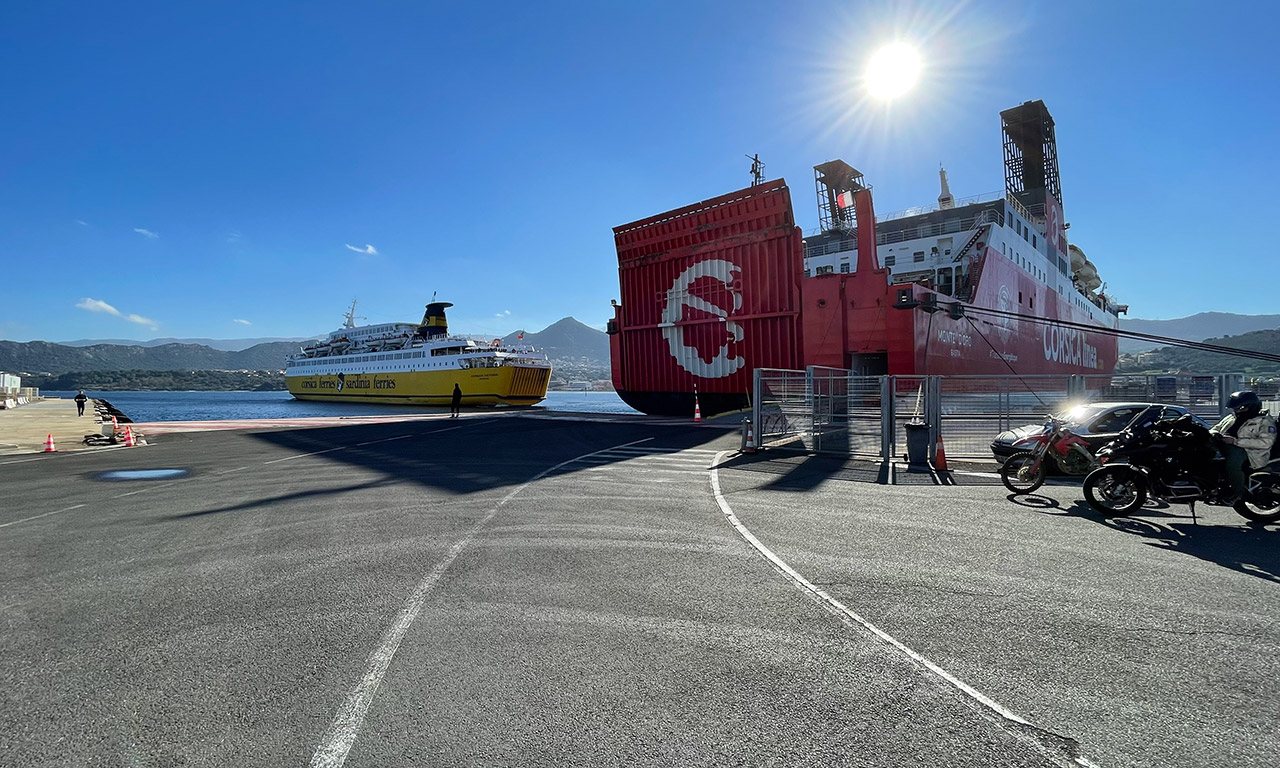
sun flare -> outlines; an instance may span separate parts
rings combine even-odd
[[[888,100],[896,98],[904,94],[912,88],[918,80],[922,67],[921,59],[916,49],[907,43],[895,42],[886,45],[878,50],[871,58],[865,76],[866,87],[872,96],[879,99]]]

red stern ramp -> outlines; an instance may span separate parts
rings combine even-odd
[[[614,228],[622,299],[610,324],[613,382],[621,398],[639,411],[657,415],[688,416],[694,408],[692,391],[697,388],[701,408],[708,416],[748,407],[755,368],[794,368],[800,365],[799,283],[802,274],[803,246],[801,231],[795,225],[787,183],[779,179]]]

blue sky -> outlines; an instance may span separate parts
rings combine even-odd
[[[1072,236],[1135,317],[1168,318],[1204,311],[1277,312],[1272,212],[1280,173],[1273,142],[1280,104],[1273,5],[1207,12],[1203,3],[1018,3],[734,2],[702,3],[40,3],[0,5],[0,264],[4,264],[0,337],[11,339],[303,336],[330,331],[353,296],[370,321],[416,320],[433,292],[455,303],[450,326],[480,335],[539,329],[567,314],[601,328],[619,291],[611,227],[748,184],[747,153],[761,153],[769,177],[788,179],[800,226],[815,227],[812,165],[839,156],[865,172],[882,213],[934,201],[941,162],[958,198],[1003,188],[998,111],[1028,99],[1045,99],[1057,122],[1064,205]],[[867,100],[858,78],[871,52],[891,39],[908,39],[920,48],[926,70],[918,89],[888,106]]]

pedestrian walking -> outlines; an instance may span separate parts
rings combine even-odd
[[[462,392],[458,383],[455,383],[452,395],[451,412],[451,418],[459,416]]]
[[[84,416],[85,405],[88,399],[83,390],[79,390],[78,394],[76,395],[74,399],[76,403],[78,411],[78,416]]]

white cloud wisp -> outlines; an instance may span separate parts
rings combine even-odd
[[[144,228],[136,228],[136,227],[132,230],[136,233],[140,234],[149,239],[155,239],[159,237],[159,234],[151,231]]]
[[[78,308],[93,312],[99,312],[122,318],[133,323],[146,326],[153,330],[158,330],[158,323],[151,319],[135,314],[125,314],[107,302],[91,298],[84,298],[74,306]]]
[[[233,319],[232,322],[243,325],[248,326],[252,324],[250,321],[243,319]]]
[[[355,252],[367,255],[378,255],[378,251],[371,244],[367,244],[364,248],[357,247],[350,244],[346,244],[346,248]]]

